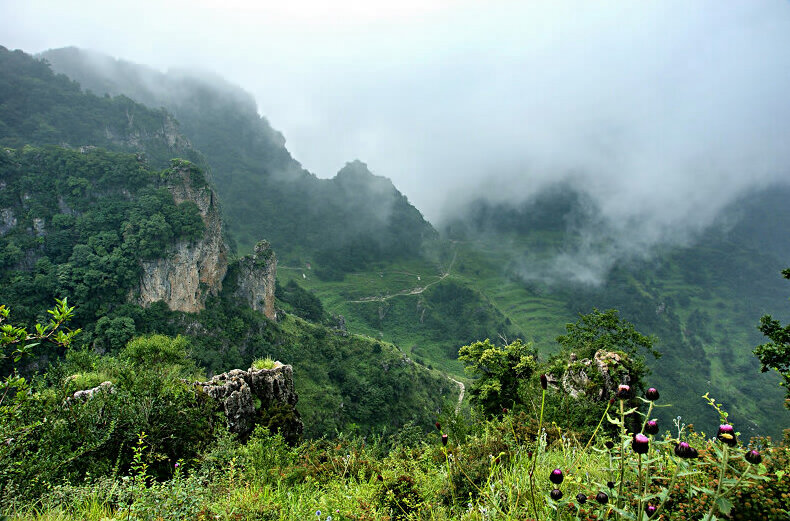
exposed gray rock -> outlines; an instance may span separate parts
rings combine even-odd
[[[565,391],[575,398],[583,394],[595,400],[601,400],[608,399],[616,393],[619,382],[614,381],[612,375],[617,367],[621,366],[623,362],[621,356],[613,352],[598,349],[592,360],[585,358],[579,361],[574,353],[570,355],[569,364],[559,383]]]
[[[0,209],[0,236],[4,235],[11,229],[17,225],[17,219],[11,209]]]
[[[157,301],[164,301],[172,311],[197,312],[205,308],[206,297],[220,293],[228,265],[227,258],[227,248],[222,237],[220,216],[214,192],[206,183],[194,183],[190,164],[173,168],[167,183],[167,187],[173,195],[176,204],[192,200],[197,206],[205,225],[204,237],[196,242],[178,241],[172,246],[164,258],[142,262],[143,272],[138,290],[131,295],[131,299],[146,307]]]
[[[249,304],[252,309],[263,312],[270,320],[276,320],[275,299],[276,257],[268,242],[264,240],[257,243],[253,254],[240,259],[238,269],[238,276],[234,293],[235,297]]]
[[[256,424],[264,420],[271,430],[279,430],[286,439],[295,441],[302,435],[303,427],[301,419],[295,408],[298,398],[294,388],[293,371],[291,365],[282,365],[278,361],[273,369],[250,369],[246,371],[236,369],[215,376],[209,381],[196,383],[211,397],[217,401],[226,418],[228,430],[245,439],[254,429]],[[275,410],[286,410],[288,414],[266,414]]]
[[[77,391],[72,395],[71,399],[76,400],[85,401],[89,400],[99,393],[114,393],[114,387],[111,381],[106,381],[93,388],[84,390]]]

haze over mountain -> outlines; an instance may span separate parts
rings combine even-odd
[[[215,71],[254,94],[258,107],[288,137],[290,150],[309,171],[328,178],[354,157],[366,162],[375,173],[388,177],[436,225],[465,212],[470,200],[484,194],[489,201],[519,203],[554,182],[569,181],[601,210],[595,235],[606,235],[606,247],[579,251],[570,264],[597,281],[618,257],[645,254],[655,243],[684,243],[715,219],[720,210],[748,191],[789,179],[790,152],[782,141],[790,126],[789,67],[790,4],[765,0],[724,7],[714,1],[595,6],[579,0],[526,5],[514,2],[479,5],[469,2],[403,2],[364,7],[354,2],[334,3],[331,9],[313,2],[247,4],[243,2],[148,5],[122,1],[111,6],[90,2],[58,6],[27,2],[8,7],[1,23],[7,44],[33,51],[69,45],[91,48],[164,69],[174,67]]]

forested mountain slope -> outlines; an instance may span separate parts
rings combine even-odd
[[[302,168],[286,149],[284,137],[272,128],[267,120],[259,116],[252,96],[219,78],[178,71],[162,73],[146,67],[73,48],[46,51],[42,56],[51,63],[54,70],[66,74],[86,88],[98,93],[123,94],[152,107],[163,106],[181,122],[183,132],[205,156],[211,168],[231,237],[245,254],[262,237],[267,238],[285,261],[316,262],[325,266],[325,277],[334,278],[345,272],[362,267],[374,260],[408,257],[419,253],[423,239],[435,236],[435,230],[388,180],[372,175],[363,163],[352,161],[332,179],[319,179]]]

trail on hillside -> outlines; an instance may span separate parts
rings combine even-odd
[[[383,296],[377,296],[363,297],[359,299],[349,300],[346,302],[355,303],[360,303],[376,301],[382,302],[400,296],[417,295],[422,293],[430,287],[442,281],[450,274],[457,257],[457,249],[446,271],[441,274],[438,279],[425,285],[403,290],[399,292]]]
[[[455,410],[455,415],[459,415],[462,403],[465,393],[465,384],[449,376],[447,377],[458,385],[460,390],[459,395],[458,401]]]

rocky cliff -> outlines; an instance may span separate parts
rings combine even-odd
[[[177,241],[163,258],[142,262],[143,272],[138,290],[133,297],[140,305],[147,306],[156,301],[164,301],[172,311],[196,312],[204,309],[206,298],[219,293],[228,267],[227,248],[222,237],[220,215],[215,194],[198,170],[188,162],[174,160],[173,167],[169,170],[165,182],[177,205],[188,200],[196,204],[205,225],[204,237],[197,241]]]
[[[287,441],[296,441],[302,436],[303,424],[295,406],[298,401],[294,386],[292,366],[275,362],[273,369],[257,369],[251,368],[247,371],[236,369],[215,376],[209,381],[195,383],[205,392],[218,403],[225,416],[229,431],[245,438],[251,434],[257,424],[261,424],[269,428],[271,432],[279,431]]]
[[[238,266],[238,276],[234,296],[244,302],[257,311],[263,312],[268,319],[276,320],[276,313],[274,304],[275,298],[276,257],[268,242],[264,240],[257,243],[253,254],[240,259]]]

